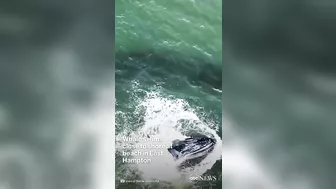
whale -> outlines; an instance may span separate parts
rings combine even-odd
[[[172,146],[166,150],[168,150],[168,151],[172,156],[175,160],[183,159],[187,160],[191,160],[204,157],[208,155],[211,151],[212,152],[216,143],[216,140],[212,138],[206,137],[190,137],[183,140],[179,140],[177,139],[172,142]]]

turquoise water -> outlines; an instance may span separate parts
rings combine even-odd
[[[116,1],[116,106],[116,135],[121,136],[133,136],[141,132],[151,131],[155,135],[168,141],[175,137],[202,134],[214,136],[221,140],[221,132],[222,62],[221,52],[222,40],[221,1],[216,0],[206,1]],[[179,173],[175,171],[173,163],[168,156],[154,161],[153,165],[135,165],[123,164],[121,160],[120,151],[116,152],[117,162],[116,179],[118,188],[131,188],[141,184],[119,184],[118,179],[156,179],[160,180],[159,184],[145,184],[154,187],[190,188],[195,183],[189,182],[184,182],[170,176],[179,177]],[[219,179],[213,183],[216,188],[221,188],[221,143],[215,149],[211,156],[192,168],[181,170],[185,173],[206,174],[215,175]],[[165,169],[166,175],[155,174],[160,168]],[[166,165],[169,167],[159,167]]]

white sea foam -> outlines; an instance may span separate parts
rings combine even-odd
[[[230,189],[315,189],[316,187],[311,181],[303,176],[294,177],[290,180],[282,179],[278,171],[279,165],[273,165],[272,167],[263,162],[263,158],[259,156],[255,152],[253,139],[248,139],[244,138],[234,130],[231,123],[225,118],[223,118],[223,131],[224,139],[227,135],[227,140],[223,140],[222,160],[223,184],[223,188]]]
[[[149,149],[152,150],[164,152],[162,156],[155,156],[151,157],[152,161],[150,164],[138,164],[134,167],[142,172],[143,179],[148,180],[156,179],[169,182],[181,181],[181,178],[189,179],[188,175],[193,174],[203,174],[214,165],[215,162],[221,158],[221,139],[216,133],[214,126],[210,126],[203,123],[193,110],[188,105],[186,101],[179,99],[171,99],[165,98],[156,93],[149,93],[139,106],[139,109],[145,109],[144,122],[142,127],[136,132],[130,135],[133,137],[138,137],[138,133],[148,133],[149,137],[154,138],[160,138],[161,140],[160,144],[167,146],[167,145],[171,145],[172,141],[176,139],[184,139],[191,133],[197,133],[215,137],[218,142],[216,144],[214,149],[205,159],[195,166],[179,170],[178,165],[182,162],[178,161],[175,161],[166,148],[162,149]],[[145,145],[147,141],[138,141]],[[136,149],[139,150],[150,150],[148,149]]]

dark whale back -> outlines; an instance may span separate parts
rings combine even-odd
[[[184,140],[177,140],[173,141],[172,147],[167,149],[172,155],[175,159],[179,159],[185,157],[187,157],[187,159],[194,159],[203,156],[205,156],[213,150],[215,143],[216,145],[216,140],[211,138],[205,137],[198,137],[194,138],[187,138]]]

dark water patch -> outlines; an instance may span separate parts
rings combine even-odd
[[[23,45],[32,45],[45,46],[58,41],[63,36],[67,33],[74,23],[74,18],[73,13],[61,6],[45,6],[46,4],[33,3],[31,2],[5,1],[0,8],[1,12],[1,17],[0,21],[1,25],[0,32],[0,37],[2,41],[0,47],[5,49],[11,47],[16,47]]]
[[[116,79],[121,78],[133,78],[140,74],[145,72],[155,77],[156,76],[163,81],[171,75],[178,75],[186,78],[191,84],[196,85],[200,85],[203,83],[207,84],[215,88],[220,89],[222,88],[222,73],[221,62],[214,62],[211,60],[205,58],[193,57],[188,57],[172,54],[172,55],[153,52],[149,51],[150,52],[125,52],[116,54]]]
[[[289,60],[281,61],[277,61],[278,64],[283,64],[296,65],[301,69],[308,69],[330,74],[335,74],[336,67],[334,63],[336,58],[335,51],[335,45],[336,39],[335,35],[336,29],[334,22],[336,17],[334,9],[335,5],[328,1],[284,1],[260,2],[260,6],[251,6],[248,1],[240,0],[239,1],[225,2],[223,13],[223,17],[226,28],[223,32],[224,41],[229,42],[232,47],[239,57],[245,55],[248,59],[272,56],[274,58],[285,57]],[[270,61],[259,61],[264,66],[268,66]],[[243,11],[246,14],[239,14]]]

